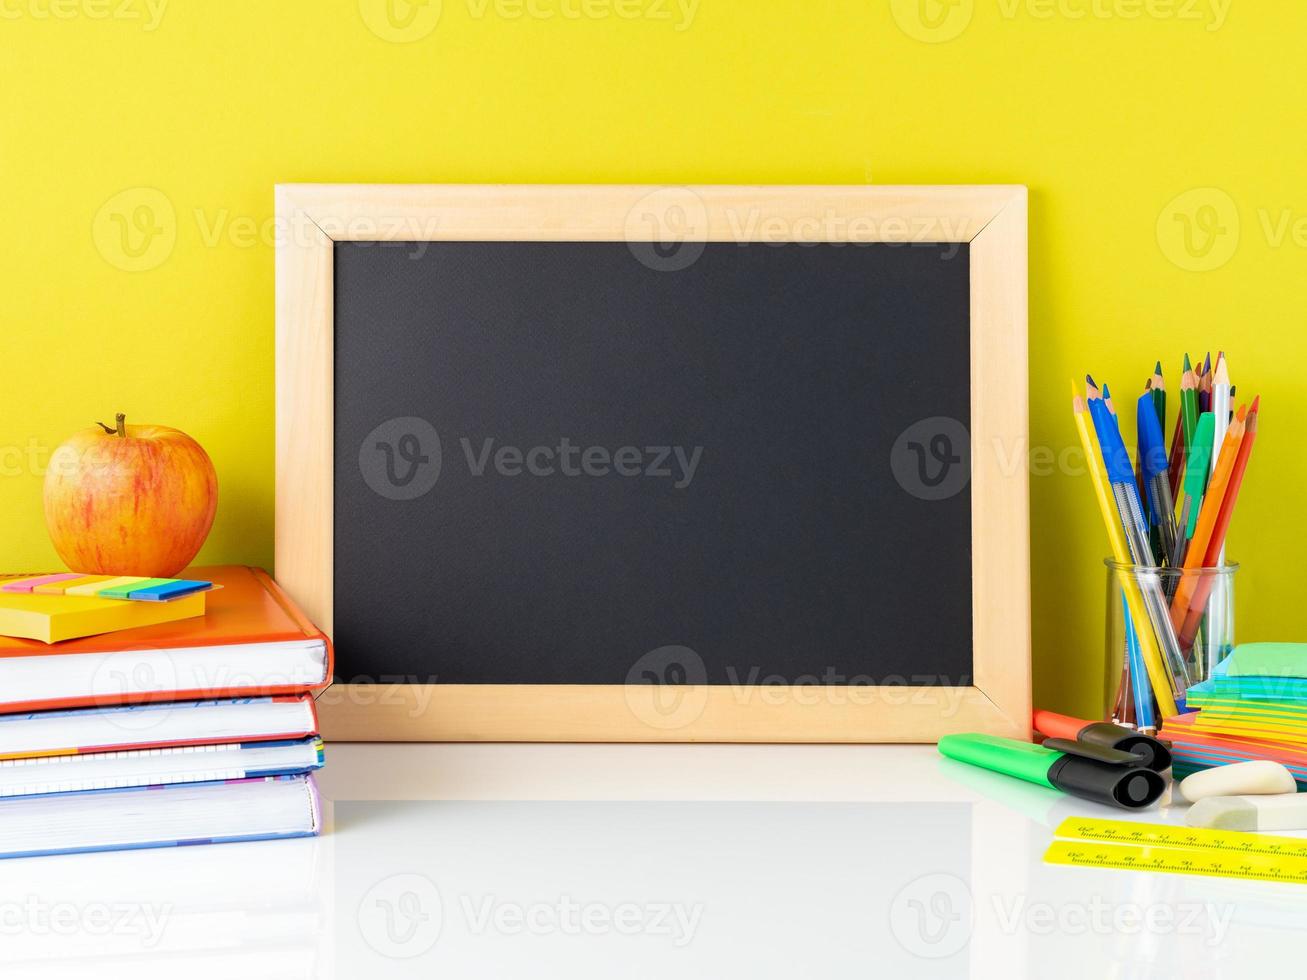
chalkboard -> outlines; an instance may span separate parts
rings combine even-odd
[[[753,676],[828,683],[971,684],[971,500],[964,472],[970,396],[970,283],[967,245],[709,244],[690,266],[671,273],[637,261],[625,243],[450,242],[335,245],[335,633],[338,673],[342,678],[401,676],[427,683],[622,684],[643,655],[666,646],[688,647],[703,660],[698,683],[737,684]],[[924,474],[890,465],[901,435],[922,431],[905,457],[926,454]],[[937,500],[935,480],[955,491]]]
[[[278,579],[334,639],[337,683],[320,701],[325,732],[335,738],[766,740],[922,740],[960,729],[1023,735],[1029,724],[1029,593],[1025,399],[1025,190],[1018,188],[570,188],[340,187],[279,187],[279,210],[290,232],[278,248]]]

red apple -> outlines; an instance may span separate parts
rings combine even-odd
[[[150,425],[128,425],[120,412],[115,429],[101,423],[74,435],[52,453],[44,484],[44,508],[48,530],[57,553],[70,570],[82,573],[173,577],[193,560],[211,529],[217,504],[217,476],[210,458],[193,438],[173,428]]]

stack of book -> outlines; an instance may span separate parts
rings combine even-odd
[[[324,764],[312,692],[330,681],[332,646],[263,571],[239,566],[194,569],[194,577],[214,582],[203,615],[50,644],[0,636],[0,857],[309,836],[319,833],[320,810],[312,773]]]
[[[1186,700],[1187,707],[1201,709],[1167,719],[1159,736],[1173,742],[1174,774],[1178,779],[1198,770],[1225,764],[1260,759],[1280,762],[1290,770],[1302,789],[1307,789],[1307,645],[1271,643],[1241,644],[1215,668],[1210,678],[1190,688]]]

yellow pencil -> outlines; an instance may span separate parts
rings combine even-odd
[[[1073,381],[1072,388],[1075,421],[1114,559],[1118,564],[1133,565],[1116,509],[1113,503],[1105,466],[1090,424],[1088,410]],[[1164,718],[1177,715],[1177,708],[1154,632],[1149,627],[1150,621],[1139,584],[1133,575],[1120,575],[1128,609],[1136,627],[1140,650],[1161,713]]]

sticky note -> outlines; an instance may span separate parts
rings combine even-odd
[[[1222,664],[1224,674],[1230,677],[1255,677],[1300,678],[1307,677],[1307,643],[1258,642],[1237,645],[1232,653]]]
[[[154,578],[138,579],[131,583],[99,590],[96,594],[104,598],[129,599],[131,593],[140,589],[145,589],[170,583],[172,579]]]
[[[75,578],[36,586],[32,589],[33,594],[54,595],[60,595],[69,594],[68,589],[79,586],[102,583],[112,578],[112,576],[104,575],[92,575],[88,576],[79,576]]]
[[[54,574],[24,579],[14,580],[0,585],[0,591],[24,593],[31,593],[36,586],[85,577],[77,573],[69,573]]]
[[[117,577],[104,577],[103,581],[80,583],[68,583],[64,594],[74,596],[94,596],[105,590],[127,585],[133,585],[147,580],[142,576],[121,576]]]
[[[211,588],[212,582],[193,580],[173,580],[157,585],[149,585],[143,583],[138,587],[132,589],[128,597],[133,600],[156,601],[165,601]]]

